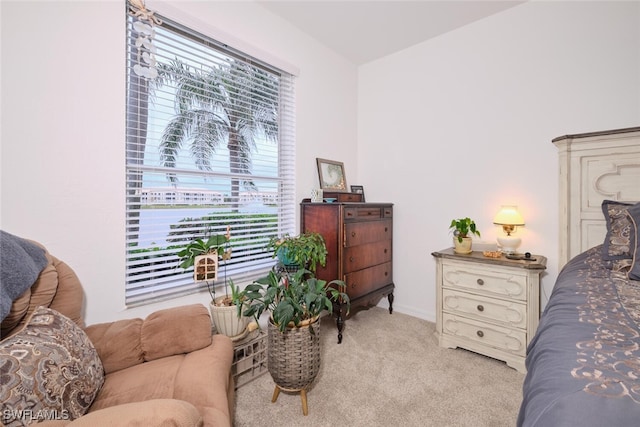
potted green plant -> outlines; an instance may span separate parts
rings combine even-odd
[[[273,251],[273,258],[278,257],[279,261],[286,267],[305,268],[315,273],[318,264],[322,266],[326,266],[326,261],[327,251],[324,239],[319,233],[313,232],[308,232],[295,236],[291,236],[287,233],[281,237],[274,237],[270,239],[267,248]]]
[[[480,237],[480,233],[476,226],[475,221],[470,219],[469,217],[464,217],[466,218],[453,219],[450,224],[450,230],[453,232],[454,252],[461,254],[467,254],[472,252],[472,240],[470,234]]]
[[[341,280],[334,280],[330,282],[316,278],[312,272],[307,269],[301,268],[292,274],[280,273],[271,270],[268,275],[247,286],[243,292],[247,302],[244,316],[253,316],[257,321],[264,311],[271,312],[270,319],[278,328],[280,332],[285,332],[288,327],[297,327],[316,321],[324,310],[332,313],[334,301],[349,306],[349,298],[345,291],[346,285]]]
[[[199,238],[195,239],[177,253],[179,260],[179,267],[186,269],[194,267],[193,277],[195,282],[205,282],[211,298],[210,309],[212,319],[217,331],[234,339],[239,339],[246,335],[250,319],[242,315],[242,309],[245,302],[245,293],[229,279],[229,284],[227,288],[226,268],[224,275],[225,294],[216,298],[215,283],[219,278],[218,273],[220,259],[224,263],[231,258],[232,249],[230,245],[231,234],[228,226],[225,235],[218,234],[212,235],[205,239]],[[230,287],[231,293],[227,292]]]
[[[247,286],[244,291],[248,303],[243,315],[253,317],[257,321],[264,312],[270,312],[268,325],[267,367],[276,385],[272,401],[276,400],[281,389],[301,392],[303,408],[303,414],[307,415],[306,390],[313,383],[320,369],[320,338],[319,333],[321,312],[327,310],[330,314],[333,310],[333,303],[346,304],[347,312],[349,308],[349,297],[345,292],[346,284],[338,279],[330,282],[316,278],[310,270],[302,268],[293,273],[270,271],[268,275]]]

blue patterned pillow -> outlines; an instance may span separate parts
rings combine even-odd
[[[608,200],[602,201],[602,209],[606,222],[607,231],[603,246],[603,259],[609,260],[632,259],[635,246],[635,236],[632,222],[627,214],[627,210],[635,203],[630,203]]]
[[[640,280],[640,202],[627,210],[627,214],[632,223],[633,227],[633,231],[635,236],[635,247],[633,253],[633,262],[630,270],[628,274],[629,279],[634,280]]]

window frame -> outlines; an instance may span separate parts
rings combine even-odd
[[[133,30],[133,22],[143,22],[155,27],[154,23],[161,22],[162,30],[172,32],[175,37],[196,38],[197,42],[220,55],[225,55],[236,61],[241,61],[257,69],[278,75],[280,84],[279,94],[277,156],[278,169],[276,177],[250,174],[251,179],[277,182],[275,196],[264,195],[262,200],[275,201],[274,224],[260,222],[257,215],[253,225],[254,214],[244,216],[250,219],[237,219],[243,215],[231,209],[224,210],[218,215],[204,215],[212,221],[205,227],[215,234],[223,234],[235,215],[238,222],[235,227],[231,225],[231,244],[235,252],[231,260],[224,264],[222,273],[213,285],[219,290],[231,279],[241,287],[265,274],[275,264],[272,255],[265,247],[271,236],[295,233],[295,84],[293,75],[230,47],[164,16],[149,14],[135,17],[127,13],[126,23],[127,43],[127,59],[126,63],[127,89],[125,162],[126,176],[126,278],[125,303],[128,307],[146,304],[203,291],[208,285],[201,283],[194,283],[191,271],[167,273],[169,266],[178,266],[177,248],[156,249],[131,245],[140,242],[140,214],[142,206],[144,175],[167,173],[166,167],[144,164],[145,152],[139,147],[144,146],[146,151],[149,138],[149,111],[154,108],[149,78],[135,75],[133,68],[139,59],[135,41],[140,35]],[[171,171],[188,176],[202,176],[231,179],[232,173],[196,170],[174,167]],[[215,196],[207,190],[198,194],[185,187],[184,191],[175,193],[173,202],[181,198],[192,197],[206,199],[208,193],[212,201]],[[199,223],[195,220],[185,227],[194,234],[188,238],[203,237],[201,231],[195,231]],[[231,205],[239,204],[245,196],[238,192]],[[179,242],[183,246],[188,243],[186,233]],[[166,199],[167,205],[172,200]],[[224,294],[224,287],[219,295]]]

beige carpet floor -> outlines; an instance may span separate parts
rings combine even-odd
[[[308,393],[309,415],[303,416],[300,395],[281,393],[275,404],[271,402],[274,384],[269,374],[265,374],[238,388],[236,401],[235,426],[446,426],[514,426],[521,400],[524,375],[496,360],[461,349],[445,349],[438,347],[434,333],[436,324],[399,313],[389,314],[386,309],[375,307],[358,313],[346,322],[342,344],[337,345],[337,331],[334,321],[328,316],[322,319],[321,332],[322,364],[320,372]]]

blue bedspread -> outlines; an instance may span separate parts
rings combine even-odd
[[[526,362],[528,372],[523,385],[523,399],[518,419],[518,426],[528,427],[533,426],[640,426],[640,282],[626,279],[626,274],[611,270],[611,265],[601,259],[599,246],[579,255],[569,262],[559,275],[535,336],[529,345]]]

